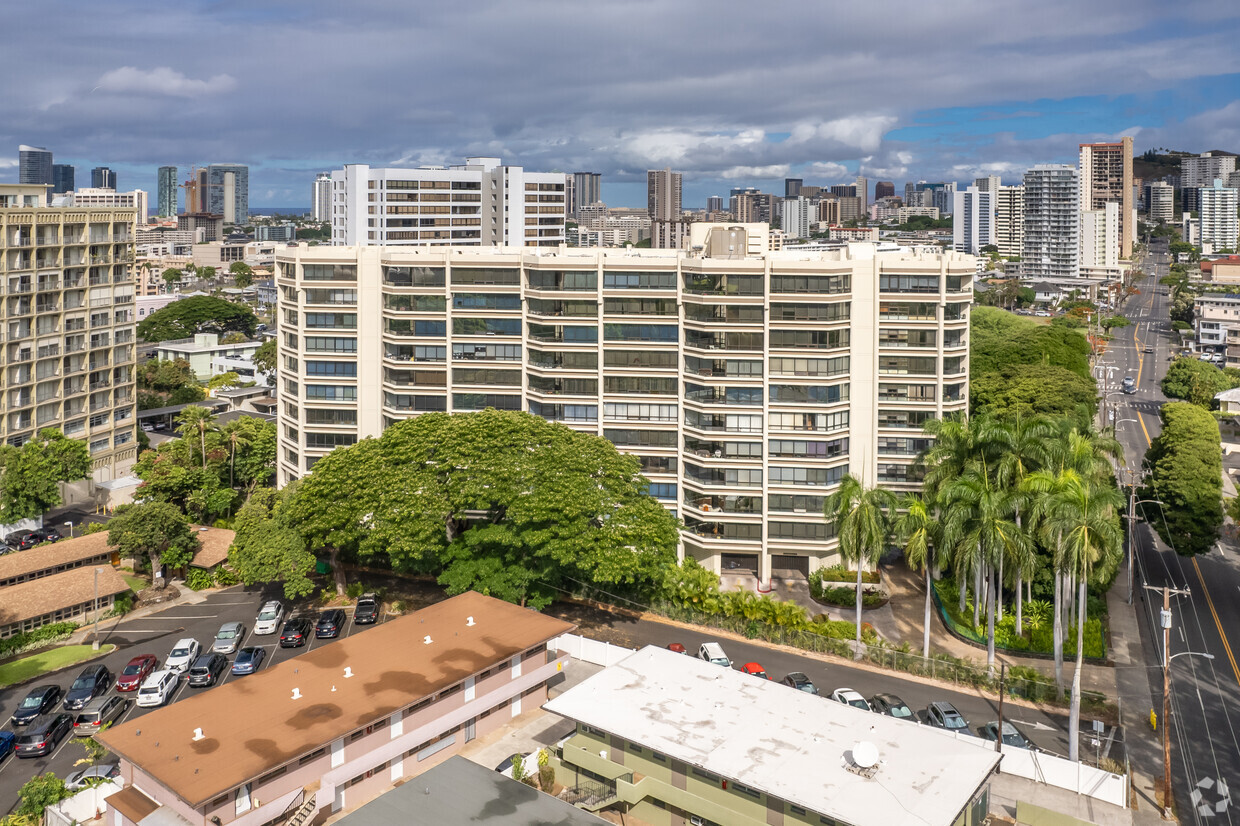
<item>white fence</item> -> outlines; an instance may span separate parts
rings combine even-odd
[[[567,634],[552,640],[550,644],[559,651],[564,651],[574,658],[606,667],[619,662],[632,653],[633,649],[626,648],[572,634]]]
[[[107,810],[106,798],[122,789],[122,785],[115,780],[109,780],[96,787],[89,787],[81,791],[53,806],[47,807],[44,812],[45,823],[49,826],[74,826],[91,822],[102,816]]]

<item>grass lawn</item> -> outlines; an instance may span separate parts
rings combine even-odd
[[[0,666],[0,687],[11,685],[91,658],[115,650],[116,645],[101,645],[98,652],[94,651],[90,645],[72,645],[54,649],[16,660]]]
[[[150,586],[149,580],[126,573],[122,572],[122,576],[133,591],[137,593]]]

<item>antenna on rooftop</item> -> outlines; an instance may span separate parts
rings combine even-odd
[[[879,753],[876,745],[869,741],[859,741],[853,745],[852,754],[852,762],[859,768],[863,770],[868,770],[873,768],[879,763]]]

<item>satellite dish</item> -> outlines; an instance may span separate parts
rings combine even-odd
[[[852,751],[853,762],[859,767],[863,769],[868,769],[874,767],[879,762],[879,753],[877,748],[872,742],[866,741],[860,741],[854,744]]]

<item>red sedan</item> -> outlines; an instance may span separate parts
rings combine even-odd
[[[684,645],[680,643],[671,643],[666,647],[671,651],[677,653],[683,654],[687,654],[687,651]]]
[[[740,670],[745,673],[764,679],[770,679],[761,665],[755,662],[750,662],[743,665]]]
[[[158,667],[158,659],[153,655],[146,654],[134,657],[125,667],[117,678],[116,689],[121,692],[137,690],[145,679]]]

